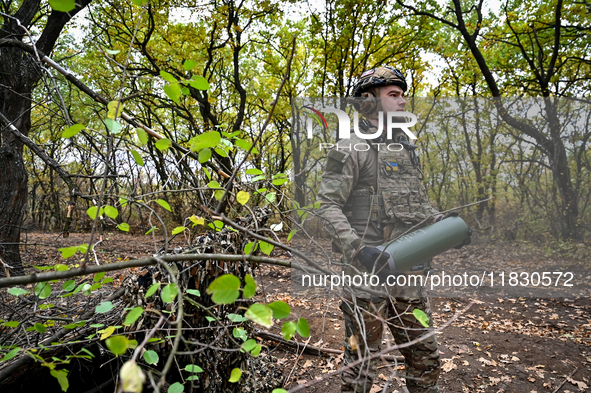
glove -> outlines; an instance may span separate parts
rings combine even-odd
[[[364,246],[357,254],[356,258],[366,269],[370,273],[373,271],[380,279],[380,283],[384,283],[389,275],[393,275],[389,267],[389,259],[392,257],[386,252],[382,252],[379,248]]]

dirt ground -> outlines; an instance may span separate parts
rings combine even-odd
[[[591,298],[573,294],[573,296],[556,298],[547,297],[497,296],[476,298],[464,296],[444,297],[431,297],[431,304],[436,326],[442,326],[452,317],[472,303],[471,307],[437,335],[443,366],[440,384],[443,392],[491,392],[560,393],[591,392]],[[295,296],[291,291],[291,275],[289,270],[279,267],[263,266],[256,278],[260,288],[259,297],[267,301],[284,300],[292,307],[292,319],[303,317],[308,319],[311,335],[310,340],[297,339],[310,345],[342,351],[344,336],[344,324],[337,300],[328,298],[323,290],[311,289],[304,295]],[[342,355],[334,354],[320,357],[300,353],[271,341],[264,341],[267,352],[276,358],[284,372],[286,390],[302,384],[312,385],[299,391],[331,393],[340,392],[339,377],[334,373],[342,364]],[[507,244],[491,246],[474,245],[464,250],[454,250],[436,258],[434,265],[436,271],[460,264],[466,268],[502,262],[507,266],[535,267],[554,266],[555,261],[548,260],[531,250]],[[150,236],[135,236],[118,233],[105,233],[90,263],[100,263],[144,257],[155,253],[161,245],[162,238],[156,238],[154,244]],[[21,240],[29,244],[21,250],[26,267],[52,265],[61,259],[56,248],[88,243],[89,234],[73,234],[65,240],[56,234],[30,233]],[[372,392],[404,392],[404,366],[380,359],[379,376]],[[581,269],[577,274],[578,280],[588,279],[588,267],[575,263]],[[181,247],[186,240],[178,236],[170,246]],[[271,257],[288,258],[284,251],[274,251]],[[68,260],[69,264],[79,263],[80,254]],[[269,331],[280,335],[280,326],[274,325]],[[392,338],[385,334],[384,343]],[[387,380],[390,386],[383,390]]]

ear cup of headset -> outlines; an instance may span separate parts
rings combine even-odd
[[[362,93],[361,96],[356,100],[359,100],[358,104],[358,111],[365,116],[369,116],[377,112],[378,106],[377,98],[373,92],[368,91]]]

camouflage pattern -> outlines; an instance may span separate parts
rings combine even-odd
[[[333,248],[342,253],[346,274],[357,274],[366,270],[353,257],[361,245],[376,246],[403,233],[414,224],[437,212],[429,203],[421,183],[419,170],[412,165],[410,151],[406,150],[394,152],[384,149],[384,145],[395,141],[383,141],[379,151],[375,145],[368,149],[354,149],[355,144],[372,143],[352,135],[352,139],[340,140],[329,154],[317,198],[320,203],[319,213],[325,220],[325,226],[333,241]],[[427,297],[423,295],[422,288],[410,287],[405,288],[391,287],[389,298],[372,296],[355,288],[345,288],[345,298],[356,298],[357,307],[349,307],[350,302],[344,302],[342,306],[346,322],[345,365],[380,350],[383,328],[383,321],[387,321],[397,344],[408,342],[424,334],[426,330],[409,311],[419,308],[429,316],[432,328],[431,313]],[[435,335],[401,350],[406,364],[407,387],[411,393],[438,392],[437,381],[440,371],[439,351]],[[364,362],[344,372],[342,376],[342,392],[370,392],[376,372],[376,360]]]
[[[386,223],[396,223],[397,219],[407,224],[413,225],[418,223],[430,216],[439,212],[429,204],[426,191],[420,181],[421,175],[419,168],[414,167],[411,160],[411,153],[407,149],[396,151],[392,151],[388,149],[381,149],[378,155],[379,164],[379,171],[378,192],[383,199]],[[390,234],[385,234],[386,240],[390,238]],[[397,138],[405,138],[402,134]]]
[[[345,365],[370,356],[378,352],[382,349],[381,345],[384,321],[388,321],[388,326],[397,344],[402,344],[413,340],[423,335],[433,327],[431,311],[428,298],[421,296],[417,298],[397,298],[395,303],[385,300],[374,302],[356,298],[357,308],[350,299],[344,301],[341,305],[345,318]],[[410,393],[434,393],[439,392],[437,381],[441,370],[438,347],[436,337],[433,335],[411,346],[399,349],[405,359],[406,377],[406,384]],[[372,360],[367,360],[343,372],[342,377],[342,392],[348,392],[365,393],[370,391],[377,373],[377,367],[381,360],[377,358]],[[430,326],[429,330],[423,327],[410,312],[417,308],[422,310],[429,316]]]

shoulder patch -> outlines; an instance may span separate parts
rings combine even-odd
[[[334,150],[330,150],[328,153],[327,158],[326,171],[337,173],[341,173],[345,163],[350,154],[348,151],[347,153]]]

